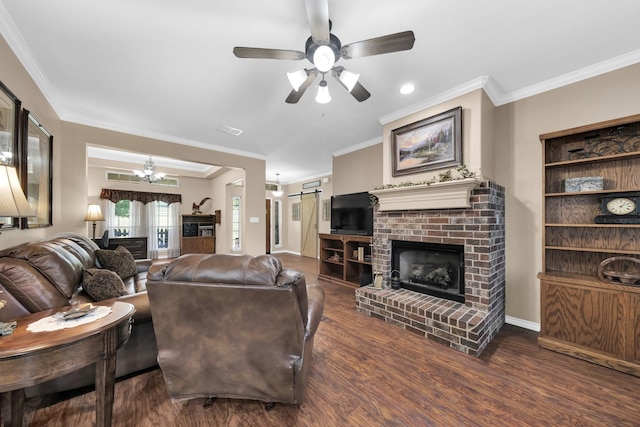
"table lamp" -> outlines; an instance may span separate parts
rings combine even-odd
[[[7,165],[0,165],[0,217],[22,217],[35,216],[20,185],[15,167]],[[16,321],[6,323],[0,321],[0,335],[10,335],[16,327]],[[4,300],[0,300],[0,310],[8,303]],[[4,223],[0,223],[1,228]]]
[[[100,205],[96,203],[88,205],[88,209],[84,219],[84,221],[92,221],[93,229],[93,238],[95,241],[96,225],[96,221],[106,221],[101,211]]]
[[[15,167],[7,165],[0,165],[0,217],[9,217],[13,218],[30,217],[35,216],[23,191],[20,184]],[[0,223],[0,229],[4,224]]]

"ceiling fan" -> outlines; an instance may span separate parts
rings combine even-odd
[[[358,81],[359,75],[347,71],[344,67],[334,65],[341,58],[350,59],[408,50],[413,47],[415,37],[413,31],[406,31],[343,45],[336,35],[330,33],[331,23],[329,17],[328,0],[305,0],[306,9],[310,26],[311,37],[307,39],[304,52],[292,50],[244,47],[235,47],[233,51],[237,58],[247,58],[289,60],[302,60],[307,58],[314,67],[287,74],[293,89],[286,99],[286,103],[297,103],[307,89],[311,86],[319,73],[323,77],[319,85],[316,101],[320,103],[326,103],[330,101],[325,74],[330,72],[337,81],[350,92],[357,101],[361,102],[369,98],[370,94]]]

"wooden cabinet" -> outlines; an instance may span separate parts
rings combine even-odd
[[[371,247],[372,237],[368,236],[345,235],[331,234],[320,234],[320,260],[319,277],[331,281],[342,284],[359,287],[361,283],[366,284],[371,283],[372,277]]]
[[[109,240],[108,249],[115,249],[119,246],[122,246],[128,249],[135,259],[148,259],[148,252],[147,237],[129,237],[127,238],[110,238]]]
[[[596,217],[603,214],[601,207],[608,198],[640,194],[640,115],[629,117],[539,136],[543,145],[543,271],[538,275],[541,285],[541,331],[538,341],[540,346],[561,352],[615,369],[640,376],[640,288],[599,279],[598,268],[603,261],[612,257],[631,257],[640,259],[640,225],[631,217],[616,217],[612,223],[596,223]],[[574,185],[585,182],[587,186]]]
[[[215,233],[216,215],[182,215],[181,255],[192,253],[215,253]]]

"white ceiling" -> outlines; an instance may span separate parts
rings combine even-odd
[[[73,0],[0,0],[0,31],[63,120],[267,159],[267,180],[274,180],[277,172],[283,184],[331,172],[332,154],[382,141],[382,118],[421,108],[461,89],[484,84],[496,105],[640,61],[640,0],[396,0],[328,0],[334,33],[344,44],[412,29],[416,38],[413,50],[338,62],[350,71],[360,73],[360,81],[373,96],[360,104],[332,79],[327,79],[333,100],[324,106],[314,102],[315,88],[310,87],[297,105],[283,102],[291,90],[285,73],[311,66],[307,61],[237,59],[232,52],[234,46],[303,50],[310,32],[303,0],[179,0],[121,0],[99,1]],[[239,137],[216,131],[223,125],[245,130]],[[399,86],[410,81],[417,87],[412,95],[400,95]]]

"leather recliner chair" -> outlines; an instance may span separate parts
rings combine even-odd
[[[300,405],[303,401],[315,333],[321,320],[324,304],[324,289],[317,285],[306,286],[305,276],[295,270],[283,268],[279,259],[270,255],[259,256],[214,254],[188,254],[180,257],[165,266],[153,266],[149,272],[147,286],[154,328],[158,344],[158,363],[162,371],[170,397],[175,400],[202,397],[240,398],[267,402],[267,410],[276,402]]]

